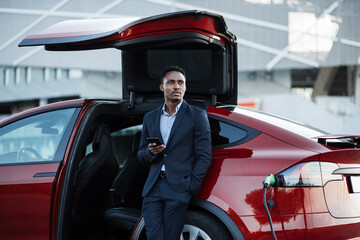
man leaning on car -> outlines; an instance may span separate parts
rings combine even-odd
[[[143,205],[143,210],[147,239],[150,240],[168,240],[179,239],[182,231],[185,220],[186,210],[192,196],[198,193],[203,179],[211,163],[211,142],[209,122],[205,111],[190,105],[183,99],[186,89],[186,82],[185,71],[181,68],[176,66],[172,66],[165,69],[161,75],[161,79],[160,90],[164,92],[164,97],[165,103],[160,107],[146,114],[143,121],[143,128],[138,156],[139,160],[142,162],[151,164],[149,175],[145,184],[142,194],[144,198]],[[160,140],[160,144],[146,142],[150,138],[156,137]]]

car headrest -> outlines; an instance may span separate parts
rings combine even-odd
[[[99,148],[102,138],[103,135],[110,135],[110,129],[107,125],[103,124],[102,124],[97,127],[97,128],[94,135],[92,145],[93,151],[97,150]]]

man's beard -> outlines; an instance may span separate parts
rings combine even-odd
[[[178,98],[175,98],[171,99],[172,104],[173,103],[176,103],[180,101],[182,99]],[[173,93],[179,93],[181,96],[181,92],[178,90],[173,90],[175,91],[171,92],[171,96]]]

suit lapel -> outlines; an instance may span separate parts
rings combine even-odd
[[[156,136],[158,136],[159,140],[163,143],[164,142],[162,138],[162,135],[160,129],[160,119],[161,115],[162,105],[157,109],[155,116],[154,122],[155,126]]]
[[[176,129],[180,123],[185,114],[186,110],[187,110],[188,106],[187,102],[184,99],[183,102],[178,112],[175,120],[171,129],[171,131],[168,140],[168,144],[173,136]]]

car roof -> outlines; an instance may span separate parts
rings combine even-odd
[[[329,149],[321,144],[317,143],[315,139],[311,139],[311,137],[315,137],[317,131],[313,131],[314,136],[309,136],[301,134],[288,126],[278,125],[278,121],[280,118],[281,125],[288,120],[271,115],[257,110],[238,106],[234,105],[232,106],[208,107],[208,113],[213,114],[218,116],[222,116],[230,120],[241,123],[247,126],[255,129],[265,134],[269,135],[273,137],[296,147],[309,150],[317,153],[330,151]],[[289,122],[295,125],[300,124],[291,121]],[[274,118],[273,120],[269,120],[270,118]]]
[[[140,19],[129,18],[119,19],[99,19],[71,20],[58,23],[46,29],[39,33],[30,35],[20,42],[19,47],[43,45],[47,51],[65,51],[86,50],[106,48],[121,49],[122,65],[122,85],[123,97],[131,102],[130,109],[146,101],[163,98],[159,89],[160,73],[166,66],[175,65],[185,68],[187,75],[186,82],[187,88],[185,99],[189,101],[203,100],[205,105],[230,104],[237,104],[237,55],[236,36],[229,31],[223,17],[217,14],[198,10],[173,12]]]

